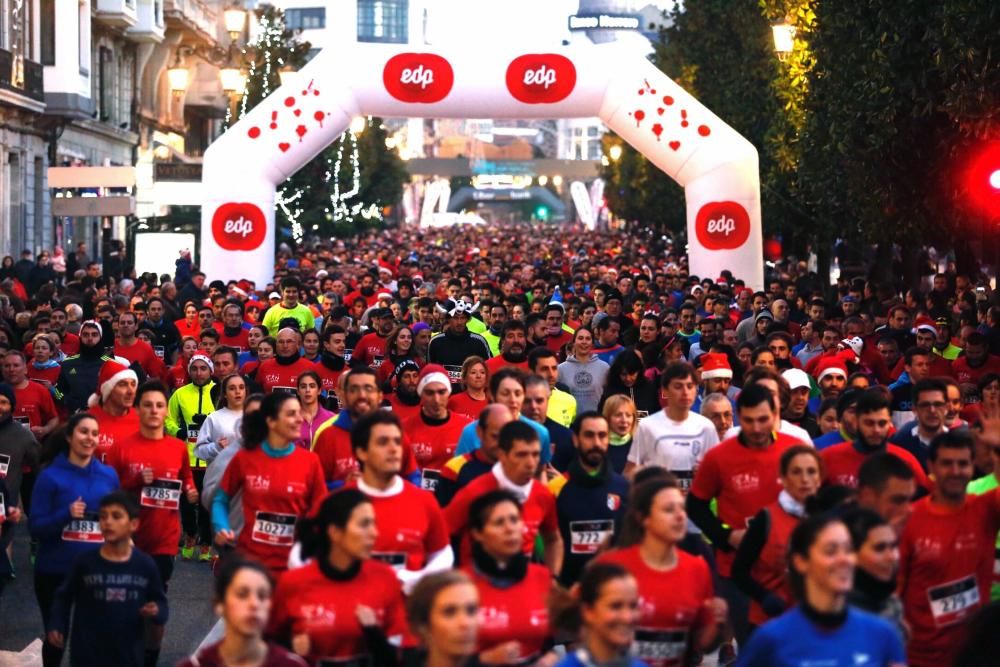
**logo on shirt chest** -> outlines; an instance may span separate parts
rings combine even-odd
[[[321,604],[306,604],[299,607],[299,613],[308,625],[313,626],[330,626],[334,625],[336,618],[336,610]]]
[[[918,558],[922,560],[939,558],[943,551],[941,542],[934,538],[928,537],[917,537],[914,542],[915,547],[914,551]]]
[[[259,475],[246,475],[244,481],[247,488],[253,491],[269,491],[271,481],[269,476]]]
[[[738,491],[744,492],[757,490],[760,486],[760,478],[758,473],[754,472],[735,473],[730,477],[733,488]]]
[[[509,627],[510,623],[509,613],[503,608],[484,606],[479,609],[479,624],[482,629],[505,629]]]

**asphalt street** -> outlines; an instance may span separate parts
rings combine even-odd
[[[168,597],[170,613],[159,664],[168,667],[175,665],[193,652],[215,622],[211,601],[213,580],[210,565],[206,563],[184,562],[178,559],[173,577],[169,583]],[[21,523],[14,544],[14,565],[18,577],[5,588],[0,602],[0,667],[32,664],[32,660],[19,660],[17,654],[23,652],[38,638],[42,636],[42,622],[33,590],[27,524]],[[69,664],[68,657],[62,663]]]

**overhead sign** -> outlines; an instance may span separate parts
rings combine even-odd
[[[113,167],[49,167],[47,171],[48,179],[48,187],[53,188],[123,188],[134,187],[136,180],[136,172],[135,167],[121,166]]]
[[[51,211],[52,215],[58,217],[101,217],[124,216],[132,215],[135,211],[135,198],[130,196],[111,196],[107,197],[56,197],[52,198]]]
[[[570,15],[568,19],[570,31],[587,30],[640,30],[642,21],[638,15],[626,14],[587,14],[585,15]]]

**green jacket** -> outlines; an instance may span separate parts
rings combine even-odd
[[[200,387],[190,383],[183,386],[174,392],[169,400],[165,428],[166,434],[178,437],[188,444],[190,466],[205,468],[207,464],[193,455],[194,448],[201,425],[206,417],[214,411],[215,407],[212,397],[212,391],[215,386],[214,380]]]

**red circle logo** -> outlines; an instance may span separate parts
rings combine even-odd
[[[573,62],[564,55],[550,54],[527,54],[514,59],[507,68],[506,77],[506,85],[511,95],[519,101],[528,104],[549,104],[561,101],[570,95],[575,87],[577,75]]]
[[[388,93],[398,100],[408,103],[434,103],[443,100],[451,91],[454,81],[453,69],[446,59],[435,53],[410,53],[397,54],[388,60],[383,71],[383,83]]]
[[[696,236],[700,244],[705,248],[711,250],[730,250],[739,248],[748,240],[750,232],[750,222],[749,215],[744,207],[738,203],[730,201],[706,203],[698,212],[695,223]]]
[[[266,230],[266,222],[264,214],[259,207],[252,203],[243,202],[222,204],[215,212],[212,221],[212,231],[214,239],[217,245],[224,250],[243,251],[249,251],[257,249],[264,241]]]

